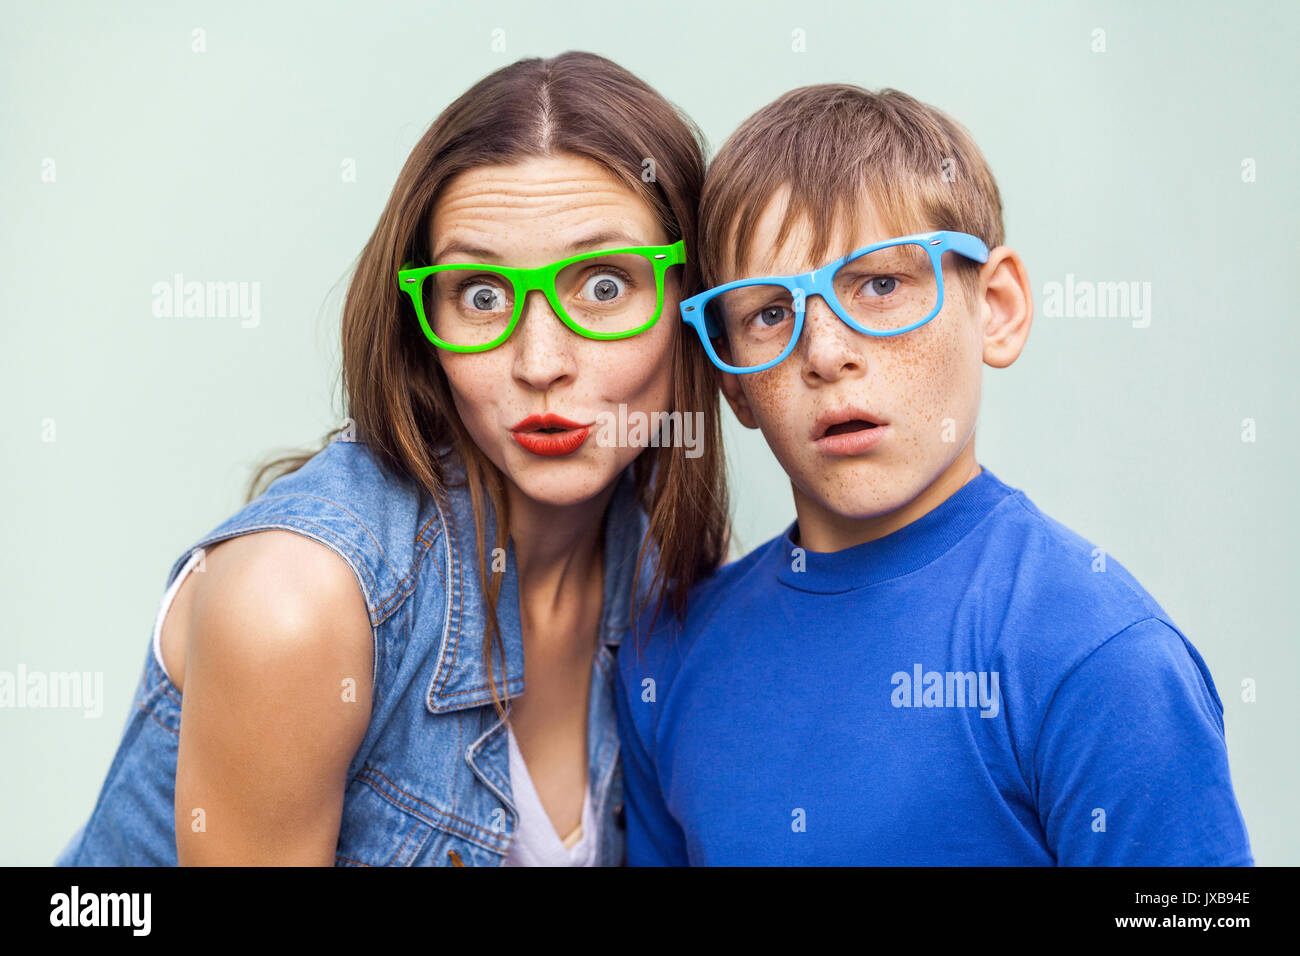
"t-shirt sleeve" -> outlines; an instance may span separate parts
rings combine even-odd
[[[615,699],[623,765],[627,862],[628,866],[687,866],[689,862],[683,831],[669,811],[660,787],[654,756],[654,710],[659,704],[642,700],[643,679],[651,676],[648,655],[639,660],[634,642],[629,637],[619,652],[619,666],[616,673]]]
[[[1253,864],[1248,837],[1230,779],[1221,705],[1202,660],[1174,628],[1154,618],[1130,626],[1103,643],[1066,676],[1048,704],[1034,752],[1037,807],[1049,844],[1060,866],[1221,866]]]

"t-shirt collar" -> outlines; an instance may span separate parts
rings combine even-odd
[[[779,580],[790,587],[815,593],[837,593],[877,584],[918,570],[950,550],[1003,500],[1016,492],[986,468],[937,507],[910,524],[881,538],[834,552],[814,552],[794,543],[797,520],[786,528],[771,556]]]

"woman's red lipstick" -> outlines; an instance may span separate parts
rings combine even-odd
[[[586,440],[590,432],[590,426],[585,426],[551,413],[530,415],[511,428],[511,435],[521,447],[534,454],[550,457],[569,455],[576,451]]]

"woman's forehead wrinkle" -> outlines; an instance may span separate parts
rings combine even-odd
[[[491,214],[504,214],[530,218],[539,215],[566,215],[580,219],[588,219],[595,215],[626,215],[639,204],[644,206],[637,197],[625,195],[610,187],[590,186],[583,188],[537,192],[487,187],[472,191],[448,191],[435,205],[435,218]]]
[[[488,167],[466,171],[451,181],[435,202],[430,223],[430,248],[437,250],[456,245],[498,251],[497,260],[521,256],[530,260],[542,256],[546,263],[567,253],[570,248],[597,234],[624,235],[631,241],[620,240],[616,245],[660,244],[662,237],[657,217],[645,202],[598,166],[584,167],[580,174],[570,170],[558,171],[545,164],[529,164],[522,168]]]
[[[646,215],[646,202],[598,164],[584,158],[540,158],[514,165],[477,167],[461,173],[449,182],[435,205],[435,211],[458,212],[466,206],[499,211],[525,211],[530,214],[549,207],[562,210],[579,208],[584,211],[635,210]]]

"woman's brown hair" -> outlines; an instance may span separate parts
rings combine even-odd
[[[473,442],[455,410],[444,372],[396,281],[396,271],[407,260],[428,264],[429,217],[440,190],[458,173],[481,166],[515,163],[539,155],[572,154],[595,161],[648,203],[673,241],[684,239],[687,259],[682,277],[682,297],[700,290],[696,259],[697,209],[704,178],[702,136],[691,120],[629,71],[596,54],[572,51],[548,59],[524,58],[488,75],[447,107],[412,150],[357,264],[345,299],[342,321],[343,392],[357,435],[384,466],[440,498],[448,478],[437,449],[450,444],[464,464],[475,516],[479,572],[486,596],[487,625],[482,650],[496,709],[504,714],[493,663],[493,646],[504,665],[504,652],[495,607],[502,579],[488,574],[485,553],[485,503],[497,517],[495,547],[505,548],[509,532],[502,474]],[[672,357],[674,411],[704,413],[699,457],[688,458],[682,444],[647,448],[633,463],[638,501],[649,517],[649,534],[640,554],[653,542],[658,552],[650,598],[682,615],[688,589],[720,563],[725,553],[728,507],[716,371],[703,352],[678,329]],[[311,455],[302,453],[266,463],[248,486],[250,500],[272,479],[300,467]]]

